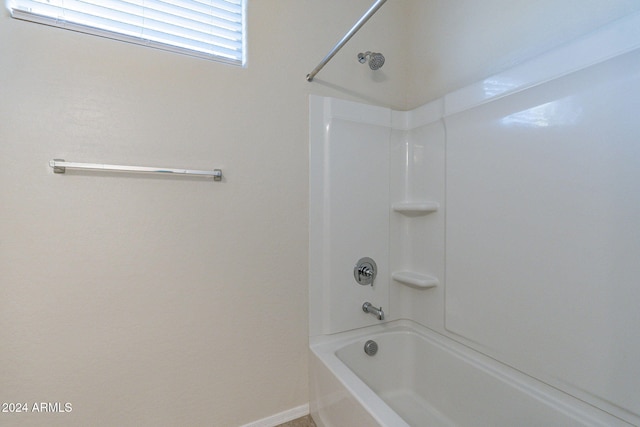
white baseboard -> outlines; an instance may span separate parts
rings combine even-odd
[[[294,420],[298,418],[303,417],[309,414],[309,403],[302,405],[291,409],[268,417],[263,419],[246,424],[240,427],[274,427],[286,422]]]

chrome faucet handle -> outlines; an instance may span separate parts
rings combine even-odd
[[[367,257],[365,257],[360,259],[354,268],[354,277],[358,284],[363,285],[373,285],[377,272],[377,266],[374,260]]]
[[[384,320],[384,313],[382,307],[378,308],[374,307],[371,303],[367,302],[365,302],[362,306],[362,310],[366,313],[370,313],[375,315],[379,320]]]
[[[360,276],[364,276],[365,278],[369,278],[373,276],[373,271],[370,267],[366,265],[363,265],[358,268],[358,273]]]

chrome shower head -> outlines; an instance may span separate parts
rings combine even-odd
[[[378,70],[380,68],[384,65],[385,60],[384,56],[380,53],[371,53],[370,56],[369,61],[369,65],[370,69],[374,70]]]
[[[369,66],[371,70],[377,70],[381,68],[384,64],[385,60],[384,56],[380,53],[377,53],[368,51],[365,53],[359,53],[358,58],[359,62],[363,64],[367,61],[367,57],[369,57]]]

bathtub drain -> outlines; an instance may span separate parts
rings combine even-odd
[[[375,341],[371,340],[369,340],[365,343],[364,347],[364,351],[367,355],[372,356],[376,354],[378,350],[378,345]]]

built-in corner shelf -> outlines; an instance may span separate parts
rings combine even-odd
[[[414,272],[410,271],[400,271],[396,272],[392,272],[392,278],[396,281],[409,286],[416,288],[423,289],[435,287],[439,284],[439,280],[435,277],[428,275]]]
[[[439,203],[432,201],[423,201],[419,202],[400,202],[392,204],[392,209],[397,212],[407,215],[422,215],[430,213],[435,212],[439,209]]]

